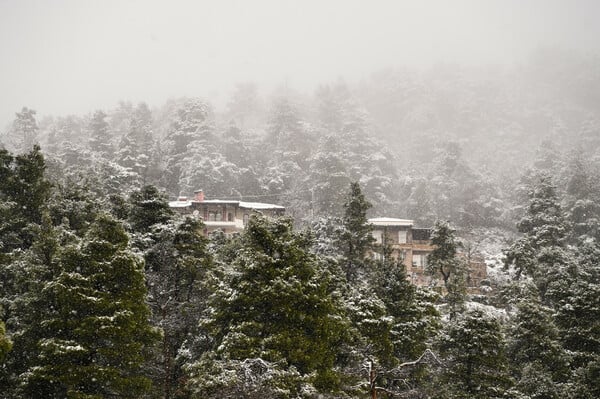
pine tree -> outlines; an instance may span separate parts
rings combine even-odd
[[[458,249],[461,245],[455,237],[455,233],[451,228],[447,222],[441,222],[437,221],[432,233],[431,240],[434,250],[427,256],[427,271],[433,276],[442,278],[447,293],[445,299],[450,307],[450,317],[452,318],[463,308],[466,297],[466,289],[467,267],[464,261],[458,257]]]
[[[427,344],[436,333],[439,328],[439,314],[433,305],[434,295],[416,287],[408,280],[405,267],[400,261],[392,258],[391,249],[385,250],[386,245],[384,242],[384,258],[376,264],[377,271],[374,275],[374,288],[386,306],[387,315],[393,319],[392,332],[392,340],[394,347],[394,356],[401,362],[414,360],[424,353],[428,346]]]
[[[311,244],[309,237],[302,233],[292,232],[291,220],[273,220],[252,216],[243,235],[243,246],[233,263],[234,271],[227,276],[227,284],[218,291],[211,308],[215,310],[206,323],[214,338],[213,348],[218,359],[235,361],[250,358],[260,358],[269,362],[281,362],[290,372],[294,367],[302,376],[316,372],[315,385],[325,390],[332,390],[336,384],[333,368],[347,325],[342,316],[342,310],[338,300],[331,295],[330,278],[316,257],[309,251]],[[201,386],[204,382],[204,377],[198,375],[190,384]]]
[[[36,111],[23,106],[21,112],[16,112],[16,118],[13,123],[13,127],[14,133],[19,141],[19,148],[20,152],[26,152],[31,151],[31,149],[37,142],[38,126],[35,117]]]
[[[144,360],[144,353],[157,337],[157,332],[148,325],[149,311],[145,301],[143,263],[129,251],[127,235],[120,224],[106,215],[100,215],[81,243],[64,248],[60,256],[60,271],[46,283],[38,295],[46,305],[37,340],[39,351],[32,362],[27,373],[23,374],[23,390],[26,397],[39,397],[40,392],[46,392],[45,397],[96,397],[117,396],[134,398],[150,390],[150,381],[140,373],[140,367]]]
[[[89,140],[89,145],[90,149],[105,158],[109,158],[113,153],[111,142],[111,139],[108,122],[105,120],[107,116],[103,111],[97,110],[92,117],[89,124],[90,135]]]
[[[362,192],[358,182],[352,182],[350,188],[344,207],[345,211],[342,221],[344,230],[341,234],[341,238],[343,262],[343,267],[348,281],[354,281],[360,272],[364,271],[367,252],[375,240],[372,235],[372,226],[368,223],[367,212],[371,205],[366,199]]]
[[[40,293],[45,285],[49,283],[55,277],[58,270],[57,263],[57,256],[61,241],[68,241],[68,236],[52,225],[51,218],[45,212],[41,225],[32,227],[33,243],[30,247],[12,255],[9,263],[0,268],[3,280],[11,284],[4,284],[2,288],[2,301],[6,304],[5,309],[7,310],[5,316],[6,324],[13,337],[14,346],[6,361],[7,373],[0,373],[0,384],[4,386],[7,397],[20,397],[24,394],[19,391],[20,384],[19,379],[33,363],[39,352],[38,341],[40,337],[41,327],[49,305]],[[45,395],[48,391],[40,390],[39,395]]]
[[[129,199],[131,206],[129,213],[129,222],[133,232],[146,233],[150,231],[151,226],[167,222],[173,217],[173,212],[169,207],[165,197],[155,186],[146,186],[132,193]]]
[[[5,223],[0,224],[1,242],[0,251],[9,251],[17,247],[26,248],[32,244],[32,235],[29,227],[34,224],[40,224],[42,212],[46,205],[49,197],[51,186],[45,176],[45,160],[38,145],[29,152],[15,157],[5,150],[0,150],[0,200],[2,204],[1,212],[6,213]]]
[[[519,232],[524,234],[505,253],[505,267],[515,267],[517,279],[523,274],[533,278],[543,300],[559,300],[561,285],[573,276],[570,270],[569,257],[565,250],[565,240],[568,233],[568,226],[565,220],[554,185],[549,176],[542,176],[530,192],[530,200],[527,212],[517,225]]]
[[[436,384],[437,397],[444,398],[462,398],[483,399],[504,398],[512,384],[508,372],[508,365],[505,353],[505,342],[500,323],[479,310],[472,310],[450,322],[445,333],[440,340],[440,354],[444,359],[445,367]]]
[[[512,321],[509,332],[508,353],[513,373],[517,381],[516,385],[519,391],[533,398],[560,398],[565,397],[564,386],[570,375],[569,365],[570,359],[566,352],[562,347],[559,340],[559,332],[554,322],[552,310],[542,305],[536,292],[519,301],[516,315]]]
[[[163,334],[160,355],[154,359],[155,378],[165,398],[175,397],[176,393],[183,390],[184,373],[182,368],[184,363],[196,361],[207,348],[203,332],[198,330],[198,319],[206,309],[210,290],[208,286],[209,278],[212,267],[211,257],[208,253],[206,238],[202,234],[203,226],[201,221],[187,217],[182,221],[160,225],[154,225],[151,242],[154,243],[144,253],[147,271],[148,299],[152,314],[153,324],[162,328]]]
[[[206,153],[211,145],[213,128],[210,121],[211,110],[209,105],[198,99],[191,99],[185,101],[177,110],[169,128],[169,132],[166,138],[164,154],[167,156],[165,171],[161,179],[162,186],[172,193],[179,193],[181,189],[180,179],[185,170],[186,165],[185,159],[195,155],[199,152]],[[192,167],[196,166],[188,163],[188,166]]]

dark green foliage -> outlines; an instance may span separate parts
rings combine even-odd
[[[509,331],[508,354],[516,385],[520,392],[528,395],[532,398],[562,398],[565,394],[565,384],[570,377],[569,356],[560,343],[559,332],[554,322],[551,309],[543,306],[535,293],[523,299],[518,305],[516,314],[511,323],[511,327]]]
[[[372,226],[368,223],[367,212],[371,205],[366,199],[362,192],[358,182],[351,183],[349,192],[344,206],[345,212],[342,220],[342,224],[344,229],[341,233],[341,239],[343,262],[342,266],[346,274],[347,280],[350,282],[354,281],[361,272],[364,272],[366,255],[375,240],[372,235]]]
[[[558,300],[561,290],[560,286],[568,277],[570,265],[568,255],[565,251],[565,241],[568,231],[568,226],[565,220],[554,185],[548,176],[541,176],[536,182],[529,194],[529,204],[527,212],[517,225],[519,231],[524,234],[505,252],[505,267],[514,267],[517,279],[523,274],[533,279],[542,298],[546,300]]]
[[[577,281],[569,288],[568,293],[565,298],[561,300],[557,307],[558,311],[556,317],[556,321],[561,333],[561,339],[565,348],[573,353],[574,359],[573,365],[576,367],[583,367],[589,362],[594,360],[600,353],[600,284],[581,281]]]
[[[436,300],[435,295],[417,288],[408,281],[403,264],[394,262],[390,262],[381,266],[383,270],[378,276],[378,283],[376,291],[386,305],[387,313],[393,320],[391,335],[394,348],[394,356],[402,362],[414,360],[423,354],[428,347],[427,343],[434,337],[439,326],[439,315],[433,304]]]
[[[463,308],[466,297],[466,290],[467,268],[464,260],[458,257],[458,250],[461,245],[455,237],[455,233],[448,223],[437,221],[432,233],[431,240],[434,250],[427,256],[427,271],[433,276],[437,278],[441,277],[444,283],[444,287],[446,291],[445,299],[450,308],[450,316],[453,317]]]
[[[44,158],[39,147],[35,146],[30,152],[15,157],[5,150],[0,149],[0,215],[5,216],[0,224],[0,252],[7,252],[16,248],[28,248],[32,242],[32,235],[29,225],[41,223],[42,212],[46,205],[50,194],[51,185],[44,176],[45,166]]]
[[[271,221],[262,217],[251,217],[243,236],[243,245],[233,263],[234,272],[227,277],[226,286],[220,288],[213,300],[213,311],[206,323],[214,338],[214,348],[219,359],[240,360],[257,357],[270,362],[284,362],[285,368],[294,366],[302,375],[317,372],[315,383],[327,390],[335,386],[333,368],[347,325],[343,318],[340,305],[330,292],[330,278],[318,260],[309,250],[312,244],[309,236],[292,231],[291,221],[286,219]],[[203,377],[195,378],[192,385],[203,385]]]
[[[152,238],[143,241],[143,245],[148,246],[144,253],[146,261],[146,271],[148,290],[148,300],[152,313],[153,324],[161,327],[163,331],[162,343],[157,350],[160,354],[153,358],[152,376],[165,398],[175,397],[184,387],[182,366],[184,362],[193,362],[208,348],[203,333],[198,327],[198,318],[205,310],[207,299],[209,294],[208,279],[212,264],[207,248],[207,239],[202,235],[203,223],[190,217],[178,222],[171,222],[166,225],[155,225],[152,232]]]
[[[191,397],[201,399],[205,398],[244,399],[261,399],[265,398],[280,399],[297,398],[306,396],[311,397],[315,394],[308,377],[302,375],[294,368],[285,369],[282,363],[272,363],[259,358],[249,358],[241,360],[220,360],[213,357],[205,357],[188,369],[191,379]]]
[[[149,232],[151,226],[157,224],[165,223],[171,219],[173,212],[169,207],[165,197],[155,186],[145,186],[142,188],[132,193],[129,199],[131,206],[129,213],[129,222],[133,231],[141,233]]]
[[[150,381],[140,373],[146,348],[154,342],[159,334],[148,325],[149,311],[145,303],[145,288],[142,262],[128,251],[128,238],[121,225],[106,215],[99,215],[81,243],[67,246],[61,251],[56,269],[42,286],[37,299],[44,309],[35,337],[37,353],[28,363],[30,368],[21,377],[24,397],[38,397],[43,392],[45,397],[103,397],[115,395],[134,398],[150,390]]]
[[[505,354],[505,342],[500,323],[479,310],[472,310],[458,317],[447,325],[445,333],[440,340],[439,349],[444,362],[444,370],[439,377],[438,386],[439,390],[438,397],[443,398],[460,398],[485,399],[502,398],[511,386],[511,382],[508,372],[508,364]]]

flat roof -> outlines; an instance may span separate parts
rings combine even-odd
[[[277,205],[265,203],[253,202],[249,202],[228,200],[224,200],[212,199],[213,200],[195,201],[197,200],[173,201],[169,202],[169,207],[176,208],[183,208],[192,206],[192,204],[208,204],[237,205],[242,208],[260,210],[272,209],[281,210],[285,210],[285,207]]]
[[[368,222],[376,226],[414,226],[414,221],[412,220],[395,218],[383,217],[374,218],[368,219]]]

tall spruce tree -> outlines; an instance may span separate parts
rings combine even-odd
[[[446,292],[445,300],[448,304],[450,308],[450,317],[453,318],[459,311],[463,309],[466,298],[466,290],[467,266],[464,260],[458,257],[458,250],[461,244],[457,241],[454,231],[447,222],[443,222],[437,221],[431,235],[431,241],[434,248],[427,258],[427,271],[436,278],[442,278]]]
[[[61,251],[58,268],[51,280],[46,282],[39,293],[40,303],[45,304],[37,335],[37,351],[27,372],[21,375],[24,397],[65,397],[90,398],[118,396],[128,398],[136,398],[150,390],[151,382],[140,371],[148,347],[152,345],[158,336],[158,332],[150,327],[148,319],[150,315],[145,300],[146,291],[144,283],[143,262],[129,251],[127,235],[120,224],[107,215],[100,215],[80,243],[69,245]]]
[[[341,234],[341,238],[343,262],[343,268],[346,274],[348,281],[354,281],[360,272],[364,272],[367,252],[375,241],[372,235],[372,226],[368,223],[367,212],[371,205],[366,199],[362,192],[358,182],[352,182],[344,206],[345,212],[342,221],[344,230]]]
[[[564,291],[561,287],[564,282],[573,278],[569,257],[565,249],[565,242],[569,229],[562,210],[555,186],[549,176],[541,175],[529,193],[529,205],[526,213],[516,226],[523,235],[505,252],[505,268],[514,267],[517,279],[523,274],[533,279],[542,298],[546,301],[557,301],[561,295],[560,291]]]
[[[510,360],[511,369],[516,381],[516,386],[520,391],[533,399],[552,398],[561,398],[566,396],[565,387],[570,375],[569,364],[571,360],[559,341],[559,332],[553,319],[553,313],[551,309],[543,306],[536,293],[532,292],[518,303],[517,312],[510,324],[507,354]]]
[[[192,368],[200,369],[190,382],[192,390],[200,392],[206,380],[204,373],[211,373],[211,368],[201,367],[211,356],[220,361],[236,361],[251,358],[260,358],[265,361],[278,363],[291,373],[295,370],[305,376],[316,374],[314,384],[325,391],[334,389],[337,383],[333,368],[347,327],[340,304],[331,294],[330,278],[318,258],[310,252],[311,240],[306,234],[293,232],[290,219],[272,220],[259,216],[252,216],[243,235],[243,245],[233,263],[233,273],[226,275],[226,284],[215,295],[212,302],[212,313],[205,323],[214,339],[212,355],[208,354]]]
[[[198,319],[206,311],[210,289],[208,285],[212,263],[207,247],[207,239],[202,235],[203,225],[201,221],[190,218],[157,229],[154,244],[145,253],[149,294],[148,299],[152,312],[152,322],[163,329],[162,345],[160,347],[160,356],[156,356],[157,367],[156,378],[165,398],[171,398],[184,390],[184,372],[182,368],[184,363],[196,360],[208,348],[203,332],[198,329]]]
[[[444,360],[444,368],[435,386],[436,392],[436,397],[447,399],[461,398],[484,399],[505,398],[512,384],[508,371],[508,363],[505,354],[505,341],[500,323],[480,310],[472,310],[450,322],[440,340],[439,351]]]

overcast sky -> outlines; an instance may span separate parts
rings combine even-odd
[[[172,96],[203,96],[218,103],[226,99],[235,82],[253,81],[263,88],[285,83],[300,90],[313,91],[317,84],[342,77],[348,80],[359,79],[382,67],[404,65],[423,67],[439,62],[466,64],[510,64],[523,61],[532,50],[541,46],[555,46],[597,54],[600,48],[600,1],[592,0],[500,0],[383,1],[323,0],[160,1],[96,0],[0,0],[0,127],[5,126],[23,105],[36,109],[39,115],[82,114],[98,108],[109,109],[120,100],[145,101],[152,105],[159,105]]]

